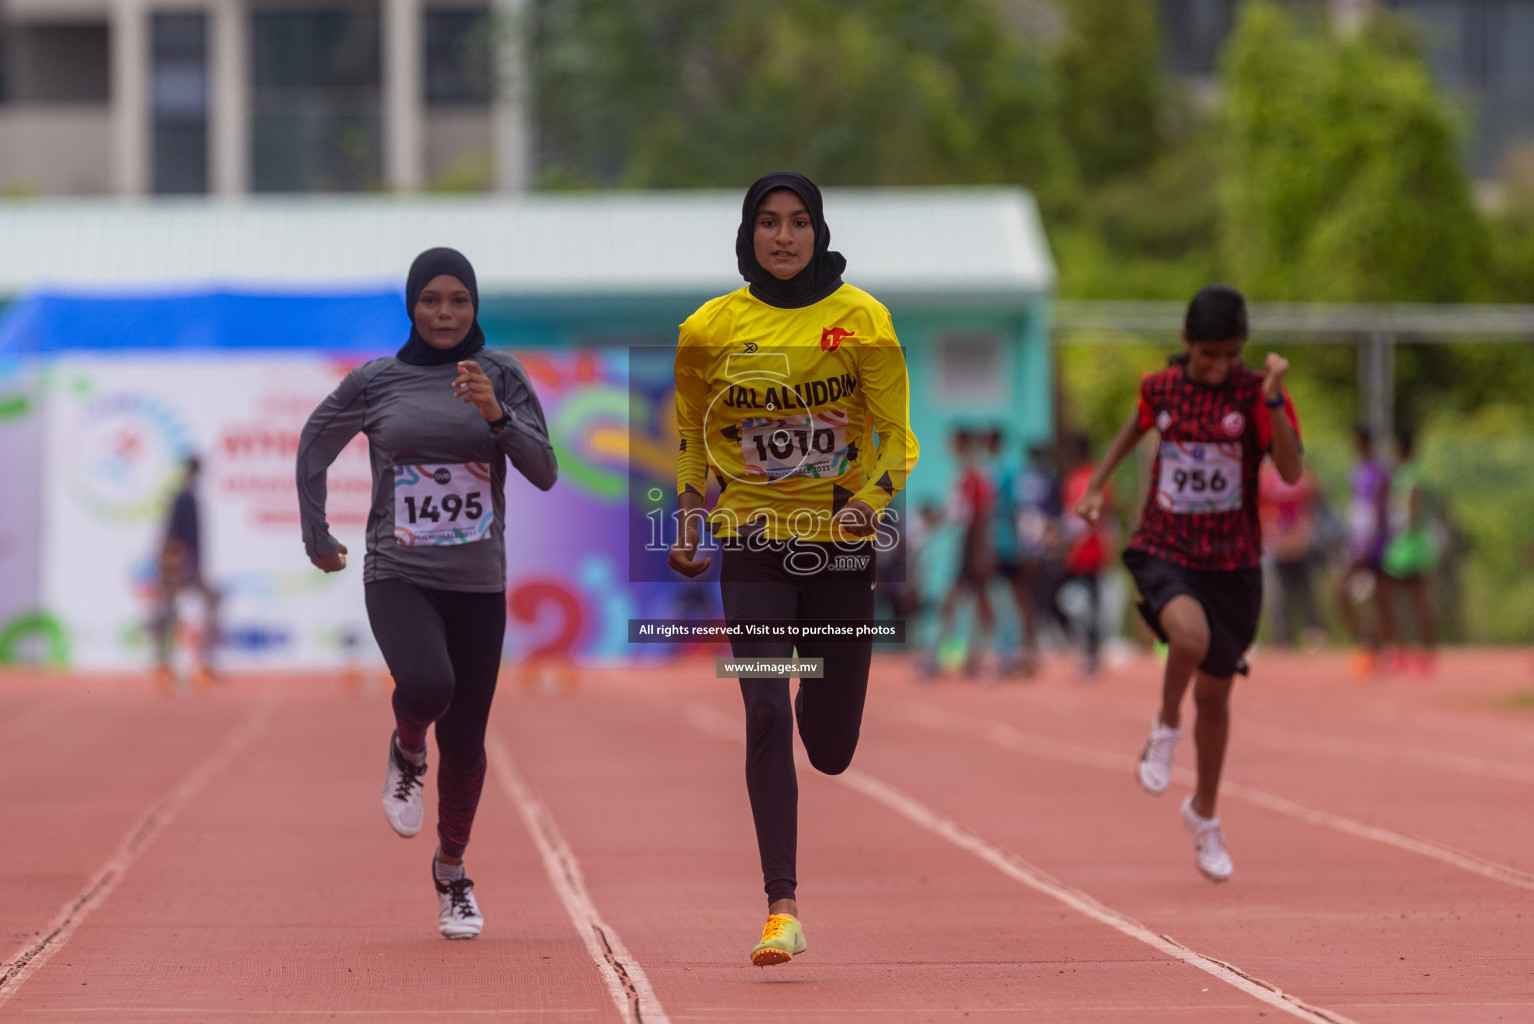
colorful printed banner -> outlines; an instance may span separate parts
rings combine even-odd
[[[153,657],[146,624],[153,610],[156,561],[167,509],[186,454],[202,456],[201,498],[204,575],[223,595],[223,661],[229,667],[321,667],[376,656],[364,609],[360,569],[371,482],[365,440],[360,437],[339,456],[330,473],[328,515],[336,535],[356,554],[348,570],[327,576],[309,565],[299,537],[293,459],[304,420],[354,363],[312,354],[244,352],[152,355],[81,354],[64,356],[50,366],[37,390],[42,413],[0,424],[0,459],[18,499],[0,522],[0,538],[41,552],[36,606],[29,609],[25,594],[0,595],[0,629],[40,610],[69,664],[84,668],[122,669],[146,666]],[[699,597],[683,584],[629,584],[628,563],[629,511],[630,405],[625,352],[575,352],[522,355],[547,415],[560,466],[560,482],[546,494],[510,473],[507,500],[509,658],[536,661],[604,661],[669,653],[652,648],[638,654],[627,645],[627,619],[694,613]],[[638,438],[642,478],[665,480],[664,445]],[[667,422],[659,395],[656,409],[639,415],[652,423]]]

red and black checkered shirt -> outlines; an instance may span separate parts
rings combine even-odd
[[[1196,570],[1227,571],[1255,568],[1260,564],[1261,536],[1257,502],[1259,465],[1271,446],[1272,420],[1262,394],[1263,374],[1239,366],[1223,385],[1214,387],[1191,381],[1180,364],[1142,378],[1137,422],[1142,431],[1157,429],[1160,439],[1142,520],[1128,547]],[[1298,436],[1299,425],[1292,403],[1285,392],[1285,411]]]

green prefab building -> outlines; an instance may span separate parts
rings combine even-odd
[[[677,325],[703,301],[741,286],[733,252],[741,199],[735,191],[534,194],[518,197],[346,197],[258,199],[226,204],[201,201],[47,201],[0,204],[0,302],[41,288],[117,295],[205,289],[261,294],[360,293],[402,288],[404,273],[416,252],[448,244],[468,254],[479,276],[482,322],[492,343],[526,349],[560,349],[673,346]],[[921,465],[909,484],[912,501],[938,499],[951,475],[948,435],[958,426],[1001,427],[1013,458],[1025,443],[1051,435],[1053,421],[1049,326],[1054,270],[1031,195],[1016,187],[947,189],[832,189],[825,196],[833,246],[848,259],[846,278],[888,306],[909,358],[913,427],[922,444]]]
[[[201,453],[212,570],[227,594],[224,636],[238,665],[311,666],[344,662],[366,636],[359,574],[318,575],[302,556],[292,460],[305,419],[351,364],[396,349],[409,329],[402,300],[405,273],[417,253],[442,244],[462,250],[476,267],[483,324],[492,343],[518,349],[542,399],[560,461],[560,488],[507,502],[507,534],[524,540],[508,565],[509,657],[634,658],[625,633],[629,618],[670,614],[673,580],[645,582],[634,562],[666,547],[648,532],[671,509],[676,447],[669,400],[670,358],[679,323],[704,301],[741,287],[734,250],[741,200],[736,191],[466,197],[273,198],[232,201],[1,201],[0,468],[22,487],[1,509],[0,569],[0,661],[35,659],[114,670],[142,663],[146,562],[186,454]],[[1050,298],[1054,275],[1031,197],[1017,189],[833,190],[825,198],[832,246],[848,258],[847,279],[887,304],[908,356],[913,426],[923,452],[907,491],[913,505],[943,501],[954,475],[948,435],[959,426],[1004,429],[1010,459],[1051,431]],[[365,452],[336,462],[331,511],[343,539],[360,545],[370,486]]]

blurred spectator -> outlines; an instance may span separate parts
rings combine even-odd
[[[1387,645],[1397,639],[1393,601],[1403,593],[1412,611],[1418,650],[1414,652],[1398,649],[1391,668],[1398,671],[1429,673],[1433,667],[1436,633],[1429,583],[1438,564],[1441,547],[1441,535],[1436,507],[1420,464],[1415,461],[1414,432],[1403,427],[1396,439],[1397,465],[1390,484],[1390,535],[1382,557],[1384,589],[1379,601],[1382,630]]]
[[[1367,427],[1355,427],[1356,461],[1350,477],[1350,505],[1348,515],[1348,567],[1342,578],[1339,593],[1339,604],[1345,625],[1358,647],[1351,661],[1351,671],[1356,676],[1366,676],[1374,671],[1380,646],[1383,617],[1389,613],[1382,605],[1381,563],[1389,533],[1388,516],[1391,474],[1389,467],[1375,456],[1372,437]],[[1366,621],[1359,616],[1360,607],[1374,601],[1376,613],[1372,620]]]
[[[993,571],[992,520],[996,488],[986,472],[983,444],[969,430],[954,431],[951,441],[959,469],[950,498],[948,520],[960,533],[958,572],[941,606],[935,643],[923,663],[924,675],[935,675],[938,668],[938,652],[952,630],[959,602],[966,596],[972,597],[975,609],[975,622],[965,654],[964,670],[967,675],[977,674],[994,632],[994,612],[986,588]]]
[[[1318,647],[1325,641],[1325,632],[1312,585],[1310,567],[1318,551],[1318,506],[1320,493],[1313,471],[1306,465],[1299,480],[1291,484],[1285,483],[1272,460],[1265,460],[1260,468],[1259,513],[1262,530],[1265,568],[1270,578],[1273,599],[1269,605],[1271,643],[1291,647],[1295,642],[1296,626],[1305,647]]]
[[[1082,671],[1089,677],[1098,671],[1101,640],[1101,591],[1099,577],[1115,542],[1116,524],[1106,512],[1094,526],[1074,514],[1063,514],[1060,519],[1065,541],[1064,572],[1053,596],[1053,604],[1069,631],[1083,646]],[[1086,435],[1075,435],[1070,442],[1070,468],[1065,477],[1063,487],[1063,508],[1073,510],[1085,494],[1096,467]],[[1076,608],[1066,606],[1072,593],[1082,595]],[[1106,491],[1107,504],[1112,505],[1111,485]]]
[[[1039,444],[1029,448],[1028,465],[1020,484],[1018,529],[1030,602],[1035,611],[1057,625],[1064,637],[1070,637],[1070,623],[1055,603],[1055,595],[1064,579],[1066,546],[1063,530],[1062,482],[1056,446]]]
[[[1018,468],[1002,459],[1003,437],[1001,430],[992,429],[984,437],[992,465],[996,496],[992,518],[992,543],[995,556],[995,572],[1012,594],[1018,615],[1020,634],[1017,648],[1002,652],[998,643],[998,669],[1003,676],[1018,672],[1031,676],[1037,669],[1037,648],[1036,609],[1022,527],[1025,506],[1023,493],[1026,477]]]
[[[203,684],[217,678],[212,659],[219,632],[217,615],[220,596],[206,581],[203,574],[199,504],[196,489],[200,471],[200,460],[192,456],[184,461],[182,485],[172,500],[160,548],[156,609],[150,625],[155,638],[157,659],[156,678],[161,688],[170,691],[176,683],[173,652],[178,597],[184,590],[192,590],[200,596],[204,610],[204,622],[198,654],[197,680]]]
[[[896,549],[888,553],[880,553],[877,572],[883,574],[890,565],[887,575],[880,575],[878,587],[880,600],[892,618],[906,620],[906,644],[909,649],[918,649],[928,607],[926,584],[930,574],[928,565],[931,555],[932,536],[942,527],[942,509],[928,500],[920,504],[915,515],[902,524]]]

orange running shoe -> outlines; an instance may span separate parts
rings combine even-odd
[[[768,919],[761,939],[752,952],[752,963],[758,967],[787,962],[808,949],[801,924],[794,916],[786,914],[771,914]]]

